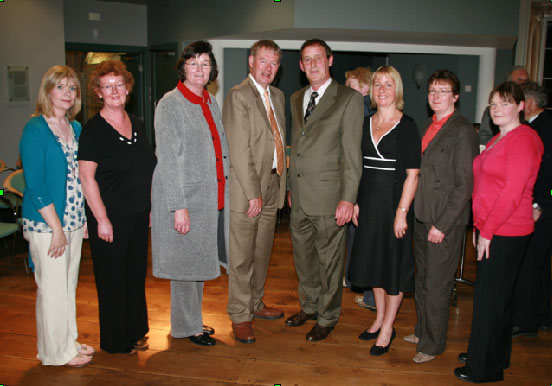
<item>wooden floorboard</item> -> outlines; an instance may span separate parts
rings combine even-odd
[[[414,298],[406,295],[395,324],[397,335],[389,353],[381,357],[373,357],[368,354],[372,343],[358,340],[357,335],[373,321],[375,314],[356,305],[354,300],[357,294],[344,288],[341,320],[327,340],[315,343],[305,342],[305,336],[314,322],[295,328],[286,327],[282,321],[254,320],[257,343],[246,346],[234,340],[226,310],[228,279],[224,275],[205,284],[203,308],[205,323],[216,328],[217,346],[209,348],[196,346],[186,339],[171,339],[170,334],[170,287],[168,281],[152,277],[150,266],[146,283],[150,329],[149,350],[133,356],[98,352],[91,365],[80,369],[44,366],[36,359],[35,298],[34,277],[25,275],[20,255],[10,266],[6,257],[0,260],[0,385],[54,385],[67,386],[102,385],[131,386],[154,385],[374,385],[438,385],[463,384],[452,375],[453,368],[458,367],[457,354],[466,350],[471,322],[473,288],[458,284],[458,306],[450,308],[449,334],[446,352],[431,362],[421,365],[414,364],[415,346],[401,339],[412,332],[416,319]],[[522,337],[514,340],[511,367],[505,371],[504,385],[549,385],[552,381],[552,332],[540,332],[537,338]],[[289,233],[284,225],[280,233],[276,234],[274,248],[265,289],[265,303],[283,308],[287,316],[298,310],[297,287]],[[80,341],[99,348],[99,333],[97,298],[88,243],[85,241],[77,295],[77,316]],[[465,277],[472,280],[476,277],[472,246],[468,245]]]

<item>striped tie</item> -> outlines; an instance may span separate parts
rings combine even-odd
[[[304,119],[304,120],[306,124],[307,120],[310,116],[316,105],[315,100],[318,96],[319,95],[318,92],[314,91],[313,91],[311,95],[311,97],[307,106]]]

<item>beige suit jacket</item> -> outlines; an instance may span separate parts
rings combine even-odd
[[[259,197],[265,197],[269,184],[274,158],[274,140],[272,130],[262,98],[249,76],[242,83],[232,88],[228,93],[223,106],[223,123],[228,138],[230,159],[230,177],[229,181],[230,197],[230,208],[235,211],[246,212],[249,207],[249,200]],[[285,150],[285,102],[283,92],[277,88],[269,86],[276,119],[279,125]],[[286,187],[286,169],[285,166],[281,178],[278,207],[282,207],[284,202]]]
[[[361,144],[364,115],[364,107],[362,95],[351,88],[339,84],[333,79],[305,125],[304,121],[303,98],[307,88],[302,89],[294,93],[291,98],[292,128],[291,152],[289,176],[292,210],[302,209],[307,215],[321,216],[335,214],[338,202],[342,200],[355,203],[362,170],[362,159]]]

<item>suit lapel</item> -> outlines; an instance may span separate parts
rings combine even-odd
[[[295,105],[294,107],[297,114],[295,118],[298,124],[298,126],[301,130],[305,127],[304,118],[303,102],[305,93],[308,88],[309,87],[306,87],[300,91],[295,101]]]
[[[259,114],[262,118],[261,118],[265,124],[266,127],[271,133],[272,131],[265,106],[261,95],[257,89],[255,85],[249,75],[246,80],[251,88],[252,94],[254,98],[254,104]]]
[[[457,118],[459,113],[456,109],[455,111],[448,119],[438,132],[433,139],[429,144],[426,150],[426,152],[430,152],[433,148],[433,147],[437,146],[440,141],[447,137],[452,127],[454,127],[454,122]],[[426,131],[427,133],[427,128]]]
[[[280,99],[278,98],[272,98],[272,104],[273,102],[275,116],[280,127],[281,134],[283,141],[285,147],[285,132],[286,128],[282,126],[285,121],[285,106],[280,103]],[[271,95],[275,95],[274,91],[276,88],[272,86],[268,86],[271,88]]]
[[[337,82],[332,79],[331,83],[327,88],[322,97],[314,109],[311,116],[308,118],[306,126],[308,128],[322,117],[327,110],[334,104],[337,93]]]

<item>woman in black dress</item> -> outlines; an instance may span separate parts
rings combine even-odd
[[[101,111],[89,120],[83,128],[79,149],[79,165],[83,189],[86,200],[86,210],[95,278],[98,295],[100,326],[100,348],[111,353],[131,353],[148,348],[146,334],[149,330],[145,294],[145,282],[147,262],[150,203],[152,175],[157,161],[148,141],[143,120],[125,112],[125,106],[133,85],[133,77],[122,62],[110,60],[99,64],[91,75],[89,89],[104,103]]]
[[[373,74],[371,89],[372,103],[377,106],[377,112],[369,120],[365,120],[362,146],[364,166],[353,221],[358,226],[353,246],[349,275],[352,284],[359,287],[373,287],[377,310],[377,317],[370,327],[360,334],[359,339],[366,340],[377,339],[370,351],[371,355],[381,355],[387,352],[395,335],[393,325],[405,291],[412,291],[414,272],[412,247],[411,243],[413,215],[409,210],[417,187],[421,148],[419,133],[413,119],[403,114],[403,93],[401,75],[391,66],[382,66]]]

